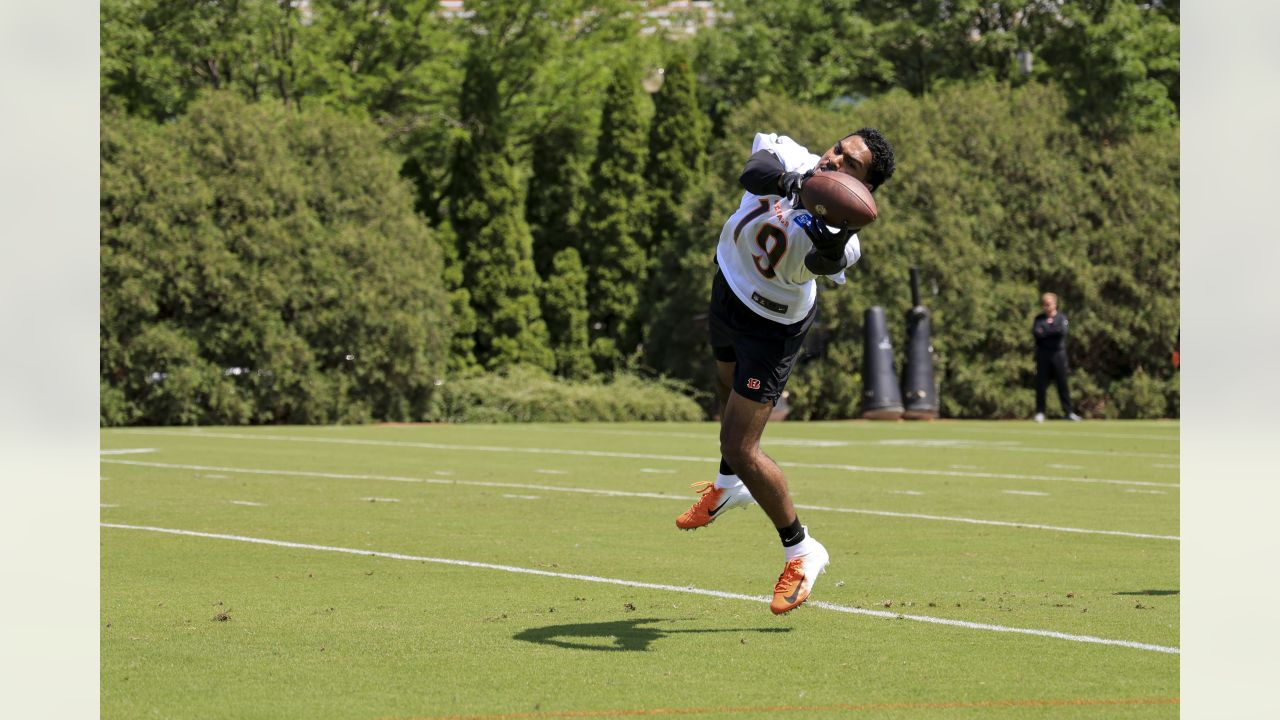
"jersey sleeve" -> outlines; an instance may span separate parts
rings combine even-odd
[[[818,155],[813,154],[790,138],[772,133],[757,133],[754,139],[752,147],[752,155],[764,149],[772,152],[782,163],[786,172],[805,172],[815,167],[820,159]]]

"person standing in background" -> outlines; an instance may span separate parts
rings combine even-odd
[[[1080,422],[1081,417],[1074,413],[1069,397],[1068,384],[1067,339],[1068,321],[1066,315],[1058,311],[1058,299],[1055,293],[1047,292],[1041,296],[1042,313],[1035,318],[1032,331],[1035,342],[1036,380],[1036,412],[1034,420],[1039,423],[1045,420],[1046,389],[1051,378],[1055,381],[1062,409],[1067,419]]]

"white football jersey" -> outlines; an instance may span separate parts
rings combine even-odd
[[[758,196],[746,191],[739,208],[723,226],[717,249],[717,262],[729,286],[744,304],[762,317],[783,324],[791,324],[801,321],[808,315],[816,298],[816,276],[804,264],[804,259],[813,246],[805,228],[817,222],[806,210],[793,208],[789,201],[776,195]],[[767,148],[779,158],[788,172],[805,172],[815,166],[820,158],[786,137],[761,133],[756,135],[751,153]],[[845,246],[845,267],[851,267],[860,257],[860,245],[855,233]],[[830,277],[839,284],[845,281],[843,270]]]

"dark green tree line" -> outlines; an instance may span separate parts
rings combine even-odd
[[[1013,310],[1041,287],[1056,288],[1073,323],[1078,385],[1091,413],[1132,415],[1177,412],[1177,388],[1164,345],[1178,307],[1177,249],[1178,3],[1174,0],[840,0],[718,3],[719,22],[690,39],[643,33],[645,3],[622,0],[474,0],[465,17],[450,17],[432,0],[164,2],[160,0],[104,0],[102,7],[103,209],[104,290],[122,267],[150,270],[119,287],[166,298],[165,273],[134,257],[150,233],[183,250],[174,277],[191,265],[221,266],[205,254],[230,242],[195,198],[243,198],[246,217],[303,237],[349,233],[346,216],[302,209],[305,201],[263,209],[247,195],[294,197],[271,172],[207,169],[211,140],[190,126],[198,111],[233,138],[257,122],[292,128],[289,140],[242,141],[262,150],[261,167],[290,168],[340,205],[342,192],[362,199],[365,189],[331,176],[319,135],[303,142],[299,128],[351,122],[362,148],[411,183],[415,222],[429,234],[430,256],[405,251],[403,263],[431,263],[411,283],[433,278],[429,313],[396,316],[410,347],[433,347],[411,372],[453,377],[529,364],[575,378],[634,367],[708,387],[710,369],[703,316],[719,227],[741,196],[735,180],[755,131],[786,133],[816,148],[862,125],[880,124],[899,149],[900,174],[881,194],[882,220],[863,237],[867,256],[850,285],[821,295],[826,353],[806,364],[793,386],[801,415],[837,418],[857,411],[848,389],[861,355],[855,339],[863,307],[900,302],[899,266],[919,262],[938,286],[937,345],[947,413],[1017,416],[1029,371]],[[263,342],[226,349],[182,323],[229,312],[217,292],[110,323],[104,294],[104,355],[159,369],[163,382],[122,385],[119,359],[103,365],[104,410],[117,422],[232,422],[420,416],[431,390],[399,369],[377,371],[388,391],[328,362],[288,314],[284,330],[272,329],[271,312],[252,321]],[[259,261],[281,266],[281,277],[256,276],[269,307],[296,283],[328,282],[331,275],[291,261],[299,246],[282,232],[258,230],[276,248]],[[113,215],[123,187],[162,187],[166,176],[192,196],[157,190],[144,215]],[[396,247],[400,226],[369,222],[362,232],[369,248]],[[309,367],[289,377],[213,373],[263,364]],[[664,87],[649,98],[639,79],[665,66]],[[362,270],[344,288],[381,287]]]

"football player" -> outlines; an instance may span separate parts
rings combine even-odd
[[[739,182],[746,189],[738,209],[724,224],[718,243],[709,317],[710,342],[717,364],[721,409],[721,463],[717,479],[694,484],[702,497],[675,521],[680,529],[702,528],[730,509],[758,503],[778,530],[787,561],[774,589],[771,610],[776,614],[788,612],[807,600],[817,577],[828,564],[829,554],[798,520],[782,470],[759,447],[764,427],[790,376],[816,312],[816,277],[826,276],[843,285],[845,270],[860,259],[860,246],[854,227],[829,227],[804,209],[799,195],[805,181],[817,170],[846,173],[865,183],[873,192],[894,174],[893,148],[877,130],[866,128],[842,138],[819,157],[785,136],[758,133]]]

